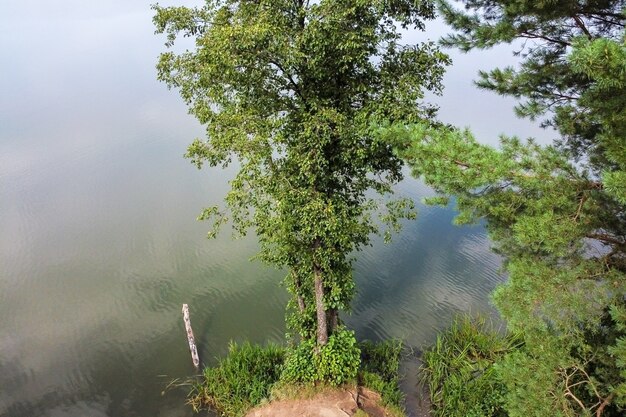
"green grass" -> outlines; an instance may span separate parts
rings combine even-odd
[[[230,417],[241,417],[250,409],[269,397],[271,388],[279,379],[285,355],[285,349],[274,345],[261,346],[253,345],[247,342],[241,345],[231,344],[229,348],[229,354],[214,367],[205,368],[202,380],[194,385],[189,397],[189,402],[193,407],[195,411],[206,407],[214,409],[223,416]]]
[[[521,347],[522,341],[520,335],[507,334],[503,335],[495,331],[486,322],[484,318],[471,318],[464,315],[455,319],[451,327],[439,334],[434,345],[424,351],[421,372],[421,381],[429,388],[433,417],[504,417],[508,415],[504,407],[505,387],[499,378],[495,364],[506,354]]]
[[[399,388],[399,367],[402,350],[402,343],[396,339],[376,343],[365,341],[360,343],[361,355],[361,365],[358,374],[358,384],[366,387],[381,394],[383,405],[387,406],[402,407],[403,396]]]

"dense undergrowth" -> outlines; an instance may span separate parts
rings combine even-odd
[[[213,409],[225,417],[241,417],[252,408],[269,400],[312,396],[328,388],[359,385],[380,393],[382,405],[390,409],[394,415],[403,415],[403,395],[399,388],[399,367],[404,345],[400,341],[392,340],[375,343],[368,341],[355,344],[352,332],[347,332],[329,340],[326,350],[312,355],[306,346],[291,351],[275,345],[231,344],[227,355],[214,366],[205,369],[201,380],[194,384],[188,400],[196,411],[205,408]],[[459,316],[448,329],[439,334],[434,345],[424,351],[420,378],[429,390],[433,417],[508,417],[505,407],[506,387],[498,374],[498,363],[509,353],[524,348],[520,335],[499,333],[482,318]]]
[[[220,360],[215,366],[206,368],[201,379],[194,384],[189,395],[189,402],[196,411],[205,408],[210,408],[225,417],[241,417],[250,409],[266,401],[294,397],[306,396],[331,387],[361,385],[381,394],[382,405],[390,408],[396,415],[403,415],[401,406],[403,398],[399,386],[399,376],[398,372],[402,348],[401,341],[388,341],[376,343],[368,341],[353,345],[349,340],[354,340],[351,334],[341,337],[339,332],[335,341],[332,336],[326,348],[329,352],[319,352],[316,357],[308,357],[309,349],[297,349],[288,353],[287,349],[274,345],[261,346],[248,343],[230,345],[228,355]],[[320,380],[331,381],[323,383],[315,382]],[[345,369],[355,369],[346,373]]]
[[[482,318],[472,318],[465,316],[459,316],[453,322],[451,327],[439,334],[434,345],[424,351],[421,372],[422,381],[429,389],[433,417],[505,417],[509,414],[505,411],[506,387],[499,375],[497,362],[508,353],[522,348],[522,335],[512,334],[503,334],[496,331]]]
[[[284,365],[282,369],[281,380],[286,383],[301,383],[308,384],[320,381],[324,381],[330,385],[337,386],[354,379],[357,375],[360,361],[360,350],[353,332],[341,328],[337,333],[330,335],[327,344],[316,349],[315,340],[304,340],[294,349],[287,354]]]

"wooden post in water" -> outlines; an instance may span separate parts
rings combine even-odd
[[[190,351],[192,358],[193,363],[196,369],[198,369],[200,363],[198,354],[193,333],[190,321],[189,309],[187,304],[183,304],[182,307],[183,318],[187,335],[189,346]]]

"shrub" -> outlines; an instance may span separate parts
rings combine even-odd
[[[337,331],[330,336],[326,345],[318,349],[313,340],[306,340],[287,355],[281,378],[286,383],[303,383],[322,382],[337,386],[356,378],[360,360],[360,351],[353,332],[342,328]]]
[[[246,342],[240,346],[233,343],[229,346],[229,353],[224,359],[220,360],[217,366],[210,368],[205,368],[202,381],[194,386],[189,396],[189,401],[196,411],[203,407],[209,407],[219,412],[222,416],[231,417],[238,417],[244,415],[246,411],[257,405],[264,399],[268,397],[273,384],[278,381],[285,355],[284,349],[275,345],[259,346]]]
[[[508,415],[504,407],[506,389],[498,374],[495,364],[506,354],[519,349],[523,343],[520,334],[501,335],[486,325],[484,318],[471,318],[463,316],[456,318],[449,329],[439,334],[435,344],[424,352],[421,370],[421,379],[429,388],[433,417],[504,417]]]
[[[317,374],[314,359],[313,360],[315,345],[314,341],[308,340],[304,340],[292,350],[287,353],[280,380],[287,383],[292,383],[297,382],[306,383],[315,382]]]

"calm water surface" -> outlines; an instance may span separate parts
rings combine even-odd
[[[228,341],[281,342],[284,334],[283,313],[287,296],[280,283],[283,274],[248,260],[256,250],[254,238],[232,240],[227,232],[212,242],[205,238],[207,226],[194,220],[203,207],[221,201],[232,171],[198,171],[182,158],[187,143],[203,131],[189,116],[177,95],[156,82],[154,66],[163,41],[153,36],[148,1],[121,2],[89,6],[77,1],[49,2],[24,1],[19,5],[0,4],[0,47],[3,51],[0,74],[0,378],[0,417],[53,416],[187,416],[193,413],[184,405],[185,387],[161,393],[170,380],[193,374],[180,313],[181,303],[189,303],[202,359],[209,364],[226,352]],[[376,239],[373,247],[359,254],[355,269],[359,290],[348,322],[360,338],[379,339],[397,336],[416,348],[432,340],[437,329],[445,326],[454,312],[489,311],[488,294],[503,278],[497,273],[499,259],[489,251],[485,232],[481,227],[459,228],[452,226],[453,211],[421,206],[418,220],[408,224],[389,246]],[[407,180],[397,190],[418,200],[432,193],[417,181]]]

